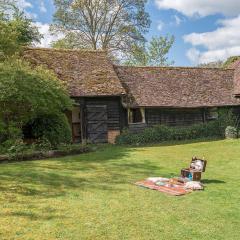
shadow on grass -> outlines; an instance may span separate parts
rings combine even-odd
[[[159,171],[159,167],[149,161],[140,162],[129,162],[129,155],[135,149],[115,146],[106,146],[97,152],[77,156],[54,159],[43,161],[23,162],[19,163],[7,164],[0,171],[0,179],[1,183],[0,190],[2,194],[9,195],[22,195],[28,197],[32,196],[42,198],[50,198],[61,197],[76,191],[92,190],[117,192],[121,191],[125,191],[123,184],[129,184],[129,179],[136,175],[151,175]],[[12,202],[17,201],[17,199],[13,197]]]
[[[225,181],[214,179],[203,179],[202,182],[204,184],[222,184],[227,183]]]
[[[33,221],[46,220],[51,220],[56,218],[65,219],[67,218],[66,215],[62,215],[50,213],[38,214],[37,213],[22,211],[17,211],[15,212],[9,213],[5,213],[4,216],[11,217],[20,217],[29,219]]]
[[[87,190],[94,191],[108,191],[113,192],[126,191],[122,184],[129,184],[130,181],[141,180],[136,178],[150,176],[158,176],[165,171],[167,173],[161,177],[170,177],[177,174],[161,169],[156,161],[155,164],[148,160],[140,162],[136,159],[131,162],[131,154],[136,151],[142,151],[135,147],[129,147],[104,145],[99,147],[96,152],[61,158],[38,161],[32,161],[8,164],[1,165],[0,174],[0,179],[1,183],[0,192],[6,195],[22,195],[27,197],[32,196],[43,198],[50,198],[61,197],[76,191],[83,191]],[[215,180],[205,180],[205,184],[218,183],[223,183]],[[176,142],[179,144],[196,143],[198,141],[185,142]],[[166,146],[167,143],[155,146]],[[17,201],[14,197],[10,201]],[[154,146],[145,146],[149,148]],[[171,144],[176,146],[176,143]]]

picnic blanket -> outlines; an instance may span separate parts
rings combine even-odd
[[[135,183],[135,185],[149,189],[155,190],[161,192],[171,195],[175,196],[179,196],[184,195],[191,192],[192,191],[188,190],[184,189],[184,184],[176,184],[178,185],[167,184],[163,186],[159,186],[154,183],[154,182],[147,180],[143,180]]]

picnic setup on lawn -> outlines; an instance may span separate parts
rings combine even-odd
[[[183,168],[181,171],[181,176],[179,177],[170,178],[156,177],[150,177],[142,181],[139,181],[135,183],[138,186],[153,190],[155,190],[164,193],[175,196],[181,196],[193,192],[191,191],[202,190],[205,188],[201,182],[201,177],[203,172],[205,172],[207,161],[203,159],[200,159],[196,157],[193,157],[189,168]]]

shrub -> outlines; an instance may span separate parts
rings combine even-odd
[[[170,127],[162,125],[158,125],[150,128],[145,129],[143,132],[137,134],[133,134],[127,131],[118,136],[116,140],[117,144],[139,144],[154,143],[158,143],[166,141],[183,140],[187,140],[205,138],[224,138],[224,131],[221,130],[221,126],[216,120],[215,122],[211,122],[204,124],[198,124],[187,127]]]
[[[34,69],[27,63],[19,59],[11,58],[0,63],[0,107],[0,116],[8,127],[10,123],[13,123],[20,128],[32,120],[40,116],[58,114],[72,107],[72,102],[68,95],[65,87],[63,84],[51,71],[43,69],[41,66]]]
[[[70,143],[71,141],[71,130],[67,118],[64,114],[59,114],[57,115],[48,115],[42,116],[32,121],[31,124],[32,134],[34,138],[41,139],[42,145],[47,144],[48,146],[49,142],[54,147],[62,143]]]
[[[71,130],[67,118],[64,114],[59,114],[57,115],[50,115],[42,116],[36,119],[31,123],[32,135],[34,138],[41,139],[43,143],[49,141],[54,147],[61,143],[70,143],[71,141]]]
[[[225,137],[228,139],[233,139],[237,138],[238,133],[237,135],[237,129],[235,127],[229,126],[228,126],[225,131]]]
[[[222,108],[224,109],[219,109],[218,114],[219,116],[217,120],[206,123],[198,124],[186,127],[170,127],[163,125],[157,125],[152,127],[146,128],[143,132],[136,134],[131,133],[127,130],[123,131],[121,135],[117,137],[116,142],[118,144],[135,144],[158,143],[166,141],[185,140],[199,139],[208,138],[225,138],[225,130],[228,125],[234,126],[236,122],[236,117],[233,113],[232,109]]]

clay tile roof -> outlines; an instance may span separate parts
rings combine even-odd
[[[127,91],[127,102],[133,107],[139,106],[144,107],[176,107],[187,108],[204,107],[240,105],[240,100],[234,98],[234,70],[230,69],[203,68],[169,67],[164,68],[158,67],[133,67],[115,66],[115,69],[123,85]]]
[[[240,60],[235,61],[232,65],[231,63],[230,68],[231,68],[235,70],[234,79],[234,86],[235,86],[234,90],[234,94],[238,97],[240,97]]]
[[[73,50],[59,50],[55,49],[33,48],[29,48],[24,51],[24,58],[31,62],[32,64],[37,65],[42,65],[54,71],[60,79],[66,82],[69,92],[72,97],[91,96],[119,96],[125,94],[125,91],[120,82],[114,70],[112,64],[108,60],[106,53],[103,51]]]

